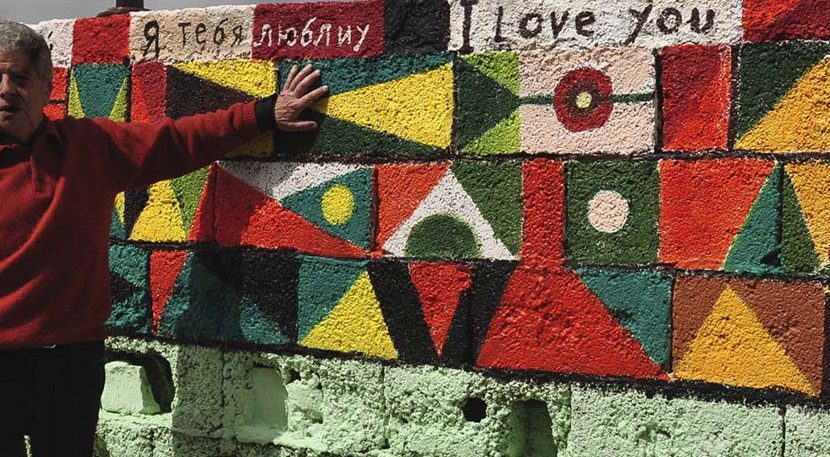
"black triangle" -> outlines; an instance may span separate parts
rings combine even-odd
[[[406,362],[429,364],[436,364],[437,354],[429,335],[429,329],[424,318],[417,292],[410,279],[408,263],[398,260],[385,259],[369,262],[367,267],[376,296],[380,304],[384,319],[400,359]]]
[[[215,83],[184,72],[171,66],[167,68],[167,115],[174,119],[190,115],[209,112],[227,108],[235,103],[251,101],[253,97],[240,91],[225,87]]]
[[[110,282],[112,302],[115,305],[126,301],[143,290],[141,287],[130,282],[117,273],[110,271]]]
[[[149,200],[148,188],[144,187],[140,187],[138,188],[130,189],[125,192],[124,224],[125,232],[125,238],[128,238],[139,216],[145,207]]]
[[[521,105],[518,97],[505,87],[463,59],[457,59],[455,72],[458,104],[456,142],[457,148],[461,149],[481,136],[510,115]]]

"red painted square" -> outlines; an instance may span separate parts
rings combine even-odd
[[[663,113],[664,118],[663,133],[664,151],[697,151],[726,149],[730,114],[731,88],[731,47],[724,45],[680,45],[662,49]]]
[[[384,9],[382,0],[368,0],[352,2],[263,4],[256,7],[254,15],[253,50],[253,59],[276,60],[286,58],[306,58],[367,57],[379,55],[383,51],[384,41]]]
[[[761,189],[775,166],[772,160],[721,158],[700,160],[664,160],[660,162],[660,238],[659,261],[685,269],[721,269],[733,241],[740,230]]]
[[[106,17],[79,19],[75,22],[73,40],[73,50],[72,63],[122,63],[129,55],[129,34],[130,16],[125,14]]]
[[[162,63],[155,61],[138,63],[132,69],[132,85],[131,122],[155,122],[164,119],[166,115],[166,69]]]
[[[68,69],[58,67],[54,67],[52,73],[52,90],[50,96],[50,100],[67,100],[67,87]]]
[[[744,40],[753,42],[798,39],[830,39],[830,5],[827,0],[744,0],[743,5],[743,16]]]
[[[564,249],[564,168],[562,162],[545,159],[536,159],[523,164],[524,229],[520,256],[526,265],[539,268],[560,266],[565,262]]]
[[[67,106],[63,103],[50,103],[45,106],[43,111],[46,117],[52,120],[59,120],[65,118],[67,114]]]

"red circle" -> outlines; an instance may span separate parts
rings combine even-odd
[[[600,127],[606,123],[610,116],[613,108],[613,102],[611,101],[612,87],[611,79],[605,74],[593,68],[581,68],[569,72],[560,80],[554,91],[553,107],[558,119],[569,131],[576,132],[590,130]],[[587,94],[591,96],[590,104],[586,107],[578,107],[577,98],[582,94]]]

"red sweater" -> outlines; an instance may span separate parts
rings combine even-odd
[[[0,288],[0,348],[29,347],[98,340],[105,338],[103,326],[111,311],[108,258],[109,228],[116,194],[127,189],[178,176],[207,165],[261,131],[256,119],[254,102],[235,105],[227,110],[154,124],[115,123],[105,119],[67,119],[56,122],[45,120],[30,146],[0,145]]]

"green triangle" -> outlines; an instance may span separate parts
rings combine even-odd
[[[280,202],[283,206],[301,216],[327,232],[333,235],[349,241],[361,247],[368,248],[370,239],[370,216],[372,200],[371,179],[371,169],[367,167],[340,176],[315,187],[308,188],[284,198]],[[324,214],[322,202],[324,196],[329,190],[338,185],[347,188],[351,193],[354,205],[351,216],[344,222],[340,224],[333,224],[327,220]]]
[[[129,71],[125,66],[117,64],[89,64],[74,66],[72,72],[75,79],[78,96],[85,117],[92,118],[109,117],[113,112],[117,97],[126,83]]]
[[[201,198],[202,193],[209,170],[209,167],[204,167],[193,172],[178,178],[172,179],[171,184],[178,201],[182,214],[183,223],[186,230],[190,228]]]
[[[477,161],[454,161],[451,170],[464,189],[472,198],[484,217],[491,225],[496,235],[513,254],[517,254],[521,243],[523,214],[522,199],[522,176],[521,161],[512,161],[497,163]]]
[[[457,102],[458,106],[456,143],[459,148],[463,148],[476,140],[513,113],[520,105],[519,97],[506,87],[484,73],[476,67],[462,59],[457,62],[456,74]]]
[[[724,270],[736,272],[769,273],[778,273],[782,272],[779,225],[780,218],[779,205],[781,198],[781,187],[783,171],[781,165],[777,165],[762,188],[747,217],[740,231],[733,242],[724,264]]]
[[[519,95],[520,83],[520,66],[518,54],[512,51],[505,52],[486,52],[473,54],[463,57],[464,60],[476,68],[483,74],[489,77],[509,90],[515,95]]]
[[[366,271],[366,262],[341,260],[310,256],[301,256],[301,265],[299,270],[297,335],[297,341],[302,341],[314,327],[324,319],[335,307],[361,274]]]
[[[816,253],[815,246],[804,218],[802,210],[789,175],[785,173],[783,179],[782,206],[782,258],[785,269],[789,272],[812,272],[819,268],[819,259]]]
[[[396,155],[421,158],[438,157],[445,155],[446,150],[437,148],[389,134],[364,127],[351,122],[313,112],[310,117],[319,123],[319,128],[312,133],[304,132],[300,134],[286,134],[278,131],[275,143],[276,152],[286,157],[296,157],[309,154],[331,156],[350,156],[356,154],[366,155],[387,156],[392,152]]]
[[[284,82],[293,64],[303,65],[312,64],[314,68],[321,71],[320,84],[328,85],[328,94],[331,96],[361,88],[429,71],[447,63],[451,61],[451,54],[443,53],[441,54],[402,56],[400,55],[384,55],[376,58],[364,59],[342,58],[314,61],[283,61],[280,67],[280,85]]]
[[[741,46],[738,94],[739,113],[736,122],[736,138],[740,138],[765,116],[807,71],[830,53],[830,43],[792,41],[747,44]]]
[[[472,155],[491,155],[517,153],[521,148],[521,135],[520,131],[521,121],[519,109],[517,109],[507,118],[498,123],[498,124],[468,145],[463,150],[464,153]]]
[[[117,212],[113,211],[111,216],[110,237],[116,239],[123,240],[127,238],[126,231],[118,216]]]
[[[578,273],[587,287],[597,296],[620,322],[642,345],[647,355],[664,368],[669,367],[671,335],[670,330],[672,277],[660,272],[636,271],[616,271],[592,269],[578,269]]]
[[[239,302],[240,298],[233,290],[215,276],[200,259],[198,254],[194,253],[189,256],[176,281],[159,323],[159,335],[192,340],[220,340],[227,308]]]
[[[231,315],[224,319],[224,327],[222,331],[223,340],[229,341],[276,345],[283,345],[292,341],[285,335],[274,320],[261,311],[257,305],[246,297],[241,297],[238,305],[227,310]]]

